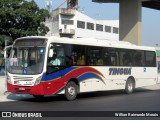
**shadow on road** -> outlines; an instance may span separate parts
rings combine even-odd
[[[11,100],[20,101],[35,102],[46,102],[61,101],[66,101],[65,97],[63,96],[65,95],[57,95],[49,96],[45,96],[42,98],[38,98],[40,99],[35,98],[31,95],[20,94],[16,94],[10,93],[7,97],[7,99]],[[112,97],[116,96],[114,97],[121,96],[119,97],[125,96],[128,94],[125,94],[123,90],[115,90],[113,91],[104,91],[92,92],[82,93],[78,94],[77,99],[79,100],[83,100],[97,98],[101,98],[106,97],[104,98],[108,97],[108,98]],[[147,92],[145,93],[151,92],[160,91],[160,90],[153,90],[145,89],[139,88],[141,89],[135,89],[135,91],[131,94],[128,95],[133,95],[141,94]]]

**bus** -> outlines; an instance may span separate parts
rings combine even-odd
[[[157,83],[157,71],[156,52],[155,48],[151,47],[138,46],[127,42],[117,41],[102,40],[98,40],[93,38],[79,38],[75,39],[54,37],[31,36],[29,37],[25,37],[19,38],[13,42],[13,46],[10,53],[10,56],[7,61],[7,87],[9,92],[20,94],[30,94],[37,98],[45,97],[43,96],[47,95],[64,94],[67,100],[74,100],[77,96],[78,93],[85,92],[97,91],[118,90],[124,90],[128,94],[132,93],[135,88],[145,86],[153,85]]]

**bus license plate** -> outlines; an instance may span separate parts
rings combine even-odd
[[[19,90],[25,90],[25,88],[19,88]]]

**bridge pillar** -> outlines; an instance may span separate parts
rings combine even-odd
[[[120,24],[119,29],[120,27],[119,35],[119,39],[123,41],[127,41],[137,45],[141,45],[141,41],[142,37],[141,35],[142,31],[141,28],[142,24],[141,26],[142,17],[141,19],[142,9],[141,0],[120,0],[120,15],[119,13],[120,19]]]

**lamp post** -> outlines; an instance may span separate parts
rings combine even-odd
[[[5,47],[4,52],[5,66],[5,90],[4,94],[8,93],[7,92],[7,44],[8,40],[5,40]]]

